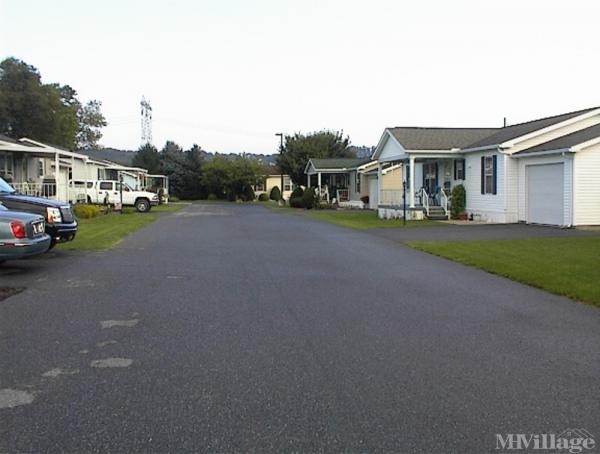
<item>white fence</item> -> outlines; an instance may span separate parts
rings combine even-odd
[[[11,183],[11,186],[19,193],[25,195],[45,198],[74,203],[79,202],[85,202],[86,200],[85,188],[71,188],[64,184],[48,183],[38,183],[24,182],[22,183]]]

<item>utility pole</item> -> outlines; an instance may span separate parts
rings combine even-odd
[[[281,181],[280,194],[280,201],[282,204],[286,203],[284,201],[283,195],[284,189],[284,178],[282,169],[280,167],[280,177]],[[279,151],[280,155],[282,154],[283,150],[283,133],[278,133],[274,134],[280,138],[280,147]]]

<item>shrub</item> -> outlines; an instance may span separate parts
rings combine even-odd
[[[459,184],[455,186],[452,190],[451,209],[451,215],[452,219],[458,219],[461,214],[465,211],[466,201],[466,194],[464,186]]]
[[[208,195],[207,200],[214,201],[214,200],[218,200],[218,197],[213,193],[212,193]]]
[[[302,198],[303,200],[303,204],[306,209],[311,209],[319,206],[319,198],[314,188],[310,187],[312,188],[307,188],[307,189],[304,193]]]
[[[370,204],[369,203],[369,196],[367,195],[360,198],[360,200],[366,205]]]
[[[289,205],[290,203],[290,207],[295,208],[304,208],[304,202],[303,197],[292,197],[294,198],[290,198]]]
[[[169,196],[169,201],[172,202],[178,202],[181,200],[178,197],[174,196]]]
[[[247,202],[250,201],[254,201],[256,197],[253,188],[250,186],[246,186],[246,187],[242,196],[241,195],[242,200]]]
[[[262,193],[258,196],[258,200],[261,202],[265,202],[269,201],[269,195],[266,193]]]
[[[96,217],[102,214],[101,210],[98,206],[85,204],[86,205],[78,205],[74,206],[73,210],[76,217],[82,219],[88,219]]]
[[[304,191],[302,187],[298,186],[292,192],[290,196],[290,199],[295,198],[299,198],[303,197],[304,193]]]
[[[269,196],[271,200],[279,201],[281,198],[281,192],[278,186],[274,186],[271,190],[270,192],[270,196]]]

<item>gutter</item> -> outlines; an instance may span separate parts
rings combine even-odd
[[[559,154],[574,153],[573,149],[567,148],[562,148],[560,149],[550,150],[538,152],[534,152],[524,153],[518,152],[510,156],[518,159],[520,158],[533,157],[550,155]]]

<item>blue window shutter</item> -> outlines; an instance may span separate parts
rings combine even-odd
[[[493,193],[494,195],[497,194],[497,155],[493,155]]]
[[[457,180],[457,160],[454,160],[453,164],[454,170],[454,180]]]
[[[466,159],[462,159],[462,172],[463,172],[462,176],[462,180],[466,180]]]
[[[439,181],[439,167],[437,161],[435,164],[435,184],[436,188],[440,186]]]
[[[481,194],[485,194],[485,156],[482,156],[481,159]]]

